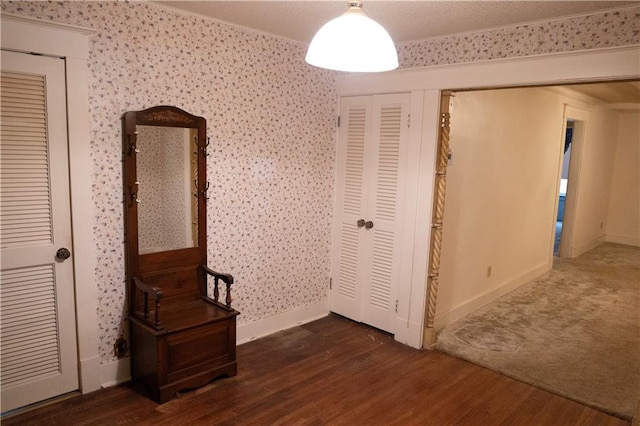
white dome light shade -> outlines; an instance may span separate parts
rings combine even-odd
[[[399,66],[396,49],[390,36],[382,26],[364,14],[361,2],[349,2],[350,9],[342,15],[326,23],[316,34],[310,44],[305,58],[306,62],[317,67],[340,71],[353,72],[377,72],[393,70]]]

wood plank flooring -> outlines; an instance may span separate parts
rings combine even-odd
[[[326,318],[273,335],[238,347],[239,376],[218,380],[203,388],[182,394],[164,405],[157,405],[128,384],[61,401],[38,409],[2,419],[2,425],[192,425],[203,424],[214,425],[485,425],[630,425],[628,422],[442,353],[416,350],[394,342],[392,336],[333,314]]]

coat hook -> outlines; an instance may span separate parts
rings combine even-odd
[[[132,189],[130,189],[130,194],[131,202],[140,203],[141,201],[137,196],[137,192]]]
[[[203,191],[202,190],[202,195],[205,200],[209,200],[209,196],[208,198],[207,193],[208,191],[210,186],[210,182],[208,180],[207,182]]]
[[[129,149],[128,154],[129,156],[133,154],[134,153],[139,153],[140,151],[136,146],[136,141],[138,132],[137,131],[132,134],[127,134],[128,140]],[[132,143],[132,136],[134,136],[133,141]]]
[[[202,148],[202,152],[207,156],[209,156],[209,154],[207,152],[207,148],[210,144],[210,137],[207,137],[207,140],[205,144]]]

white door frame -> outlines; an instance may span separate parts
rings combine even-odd
[[[581,108],[575,107],[565,104],[563,120],[564,118],[563,134],[566,134],[567,120],[575,120],[575,125],[572,139],[571,156],[569,162],[569,166],[568,185],[566,193],[563,226],[558,256],[560,257],[569,258],[575,257],[576,253],[574,249],[574,237],[576,210],[578,203],[580,183],[580,175],[581,163],[584,150],[584,140],[587,122],[589,118],[589,112]],[[562,171],[560,171],[560,176],[558,180],[558,186],[561,178]]]
[[[83,393],[91,392],[100,388],[100,356],[98,350],[97,289],[95,277],[96,254],[93,233],[93,210],[91,186],[92,178],[92,171],[89,146],[90,136],[89,124],[88,79],[89,35],[95,31],[77,27],[49,22],[8,14],[2,14],[1,44],[3,49],[61,57],[65,60],[67,106],[71,205],[74,260],[75,295],[79,366],[80,388]]]
[[[413,172],[418,187],[414,195],[417,201],[412,276],[410,282],[400,283],[398,317],[406,320],[406,329],[402,341],[414,347],[422,347],[427,288],[426,282],[430,234],[437,139],[439,124],[439,107],[441,90],[450,90],[498,88],[544,85],[561,85],[571,83],[633,79],[640,79],[640,45],[627,46],[559,53],[467,63],[407,69],[375,74],[354,74],[338,77],[337,86],[337,96],[359,96],[386,93],[424,91],[422,122],[422,131],[416,142],[420,147],[420,169]]]

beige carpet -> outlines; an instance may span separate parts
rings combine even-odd
[[[440,332],[435,348],[615,415],[628,419],[633,418],[640,396],[640,248],[606,243],[572,260],[557,260],[552,271],[493,302],[480,310],[448,326]]]

